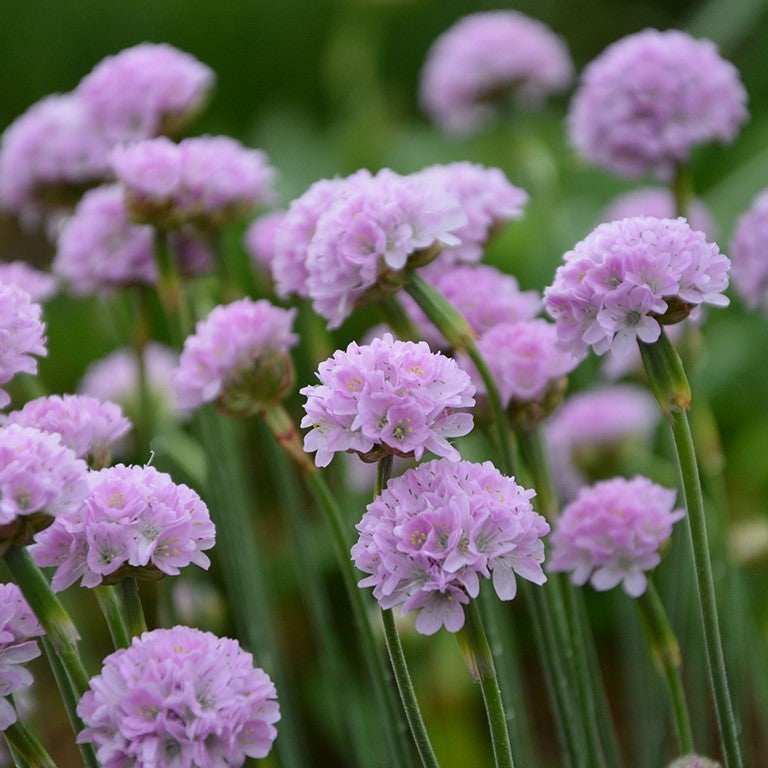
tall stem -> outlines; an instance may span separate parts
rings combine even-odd
[[[169,331],[175,346],[180,347],[186,335],[192,329],[192,316],[184,292],[184,287],[169,240],[167,233],[156,230],[154,236],[154,253],[158,274],[156,286],[159,298],[170,326]]]
[[[147,627],[140,596],[137,580],[131,576],[127,576],[121,583],[119,588],[121,593],[126,625],[131,636],[138,637],[147,631]]]
[[[690,718],[681,675],[681,657],[679,645],[660,598],[650,579],[646,591],[635,601],[642,620],[653,657],[667,684],[672,706],[673,716],[679,749],[681,755],[691,754],[695,752]]]
[[[424,768],[438,768],[438,764],[422,717],[396,626],[392,610],[381,610],[385,641],[395,679],[402,704],[415,745]],[[392,455],[387,455],[378,462],[374,493],[374,498],[378,497],[385,487],[392,471]]]
[[[131,641],[131,633],[126,625],[122,602],[118,590],[113,585],[99,585],[93,590],[102,613],[106,621],[113,644],[116,649],[129,647]]]
[[[741,768],[742,762],[738,731],[733,711],[722,645],[707,534],[704,508],[699,473],[686,410],[690,402],[690,391],[679,357],[663,331],[660,340],[652,344],[639,344],[650,387],[670,422],[677,455],[680,480],[683,489],[687,511],[686,522],[693,554],[695,579],[712,692],[722,741],[726,768]]]
[[[153,402],[148,377],[146,354],[147,345],[151,338],[149,310],[149,289],[145,286],[139,286],[136,290],[136,303],[132,341],[137,366],[139,399],[135,438],[136,454],[140,456],[149,450],[155,423]]]
[[[506,719],[492,654],[488,643],[479,609],[475,600],[471,600],[465,609],[465,623],[458,635],[459,642],[466,657],[473,678],[480,683],[490,730],[496,768],[514,768]]]
[[[18,720],[2,732],[14,753],[20,755],[29,768],[56,768],[55,764],[43,746],[34,734],[23,721]]]

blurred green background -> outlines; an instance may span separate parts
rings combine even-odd
[[[189,129],[190,133],[227,133],[266,151],[279,172],[278,186],[284,205],[318,178],[387,166],[405,173],[433,163],[467,159],[500,167],[532,196],[525,219],[510,225],[490,247],[488,259],[517,275],[523,287],[541,289],[549,283],[562,254],[599,222],[599,212],[612,196],[644,181],[628,182],[582,165],[568,148],[563,123],[568,94],[540,113],[516,115],[469,139],[444,138],[419,111],[416,96],[420,66],[432,41],[465,13],[513,7],[549,24],[567,40],[578,70],[618,37],[649,27],[678,27],[715,41],[740,70],[750,97],[751,120],[731,147],[706,147],[695,153],[692,168],[696,190],[712,208],[725,252],[735,220],[768,181],[768,2],[757,0],[618,2],[614,0],[532,0],[516,3],[455,0],[106,0],[5,0],[0,36],[1,128],[47,93],[70,90],[103,57],[142,41],[168,42],[197,56],[217,72],[218,88],[208,109]],[[707,343],[695,376],[696,387],[711,400],[723,439],[731,515],[737,525],[753,525],[746,537],[753,545],[768,527],[768,318],[760,312],[748,313],[734,296],[730,309],[711,311],[703,332]],[[472,692],[451,637],[444,633],[430,642],[410,637],[408,650],[427,704],[436,747],[446,766],[473,765],[468,757],[485,749],[479,697]],[[115,343],[101,320],[101,304],[57,298],[47,310],[52,353],[41,369],[51,391],[71,391],[89,361],[106,353]],[[627,744],[663,738],[664,720],[628,727],[634,704],[623,706],[621,683],[610,683]],[[0,258],[50,259],[50,248],[40,239],[24,239],[5,225],[0,243]],[[759,598],[768,548],[756,546],[745,575]],[[591,598],[596,619],[622,609],[620,594]],[[339,765],[339,754],[313,731],[318,748],[313,765]],[[535,711],[543,708],[546,698],[537,669],[526,672]],[[607,631],[601,642],[611,671],[620,637]],[[753,652],[765,656],[765,600],[754,605],[763,644]],[[658,768],[657,751],[645,748],[632,768]],[[575,375],[574,388],[589,386],[596,367],[593,360]],[[290,568],[290,547],[275,552],[275,568]],[[537,735],[546,751],[549,725],[545,714]],[[61,730],[59,751],[67,755],[66,730]],[[336,341],[345,342],[354,329],[341,328]],[[648,661],[635,644],[647,674],[654,679]],[[301,657],[301,640],[293,638],[296,656]],[[654,697],[654,685],[636,695]],[[312,675],[310,665],[295,673]],[[309,370],[298,381],[308,383]]]

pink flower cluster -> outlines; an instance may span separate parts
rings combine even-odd
[[[583,355],[590,345],[598,355],[610,350],[618,355],[625,355],[632,351],[636,339],[649,343],[656,341],[661,333],[660,322],[676,322],[687,316],[693,308],[703,303],[726,307],[730,300],[722,294],[728,284],[729,259],[720,252],[716,244],[707,242],[705,235],[690,228],[684,219],[657,219],[649,217],[636,217],[602,224],[564,256],[564,264],[558,268],[553,284],[545,290],[545,308],[555,320],[560,345],[575,355]]]
[[[659,549],[671,536],[672,524],[686,515],[683,509],[673,510],[676,492],[657,485],[644,477],[639,476],[632,479],[616,478],[582,489],[577,498],[565,507],[557,521],[551,537],[552,551],[549,568],[554,571],[570,571],[573,584],[582,585],[589,581],[597,591],[609,590],[621,583],[627,593],[636,598],[645,591],[647,584],[645,572],[654,568],[660,561]]]
[[[714,43],[706,40],[697,40],[680,31],[648,29],[613,43],[585,69],[571,105],[569,124],[572,143],[584,158],[624,176],[637,176],[650,172],[665,180],[672,178],[677,166],[687,161],[693,147],[715,140],[732,141],[748,114],[746,108],[747,95],[734,66],[721,58]]]
[[[243,242],[254,263],[263,269],[270,270],[276,251],[275,241],[286,214],[285,211],[274,211],[260,217],[253,221],[246,231]]]
[[[53,267],[54,272],[68,283],[70,291],[76,295],[88,295],[105,292],[134,284],[154,284],[157,275],[153,251],[153,232],[151,227],[133,223],[129,218],[125,205],[122,191],[118,185],[109,185],[96,188],[86,193],[77,206],[73,215],[66,220],[59,237]],[[208,269],[211,262],[210,252],[206,246],[186,233],[172,233],[171,246],[181,271],[188,274],[198,274]]]
[[[489,265],[481,264],[466,265],[462,264],[446,265],[441,261],[421,269],[421,275],[431,284],[462,313],[477,334],[481,335],[500,323],[515,323],[531,319],[542,309],[542,301],[536,291],[521,291],[517,279]],[[400,297],[404,307],[416,325],[422,338],[428,342],[432,348],[444,349],[448,347],[447,341],[435,327],[416,303],[407,294]]]
[[[479,338],[477,346],[484,358],[497,384],[503,406],[508,409],[512,403],[524,403],[542,401],[552,385],[575,368],[580,360],[558,348],[555,326],[540,318],[516,323],[505,322],[494,326]],[[462,365],[470,374],[479,394],[486,394],[485,384],[469,358],[462,358]]]
[[[272,201],[274,194],[272,188],[274,171],[263,151],[244,148],[239,142],[225,136],[204,136],[185,139],[177,144],[163,136],[117,147],[111,153],[112,167],[125,192],[128,209],[136,221],[167,229],[177,229],[183,225],[192,225],[205,229],[221,226],[225,222],[244,216],[257,205]]]
[[[16,425],[0,426],[0,540],[6,538],[6,527],[19,519],[39,514],[48,517],[66,515],[78,507],[88,492],[87,467],[84,461],[75,457],[74,453],[62,443],[60,436],[33,428]]]
[[[4,131],[0,148],[0,207],[19,216],[23,224],[36,227],[47,215],[58,215],[67,210],[84,188],[102,182],[109,174],[109,144],[97,130],[87,110],[80,99],[73,95],[50,95],[33,105]]]
[[[328,320],[329,328],[337,328],[358,303],[364,302],[373,290],[394,273],[402,271],[415,254],[437,245],[455,246],[460,242],[455,233],[468,219],[456,199],[418,175],[402,176],[385,168],[373,177],[366,171],[360,171],[346,179],[317,182],[303,195],[291,204],[275,236],[275,256],[271,266],[277,289],[282,296],[295,293],[312,299],[315,311]]]
[[[321,467],[328,466],[335,452],[348,450],[378,458],[383,452],[420,459],[426,450],[458,462],[459,455],[446,438],[466,435],[473,427],[473,418],[470,413],[457,411],[474,405],[474,388],[469,377],[452,359],[431,352],[427,344],[394,340],[389,333],[362,347],[352,341],[345,351],[336,351],[333,356],[319,365],[317,375],[321,383],[299,390],[307,399],[302,426],[311,428],[305,437],[304,448],[307,452],[316,451],[315,464]]]
[[[283,397],[293,381],[293,370],[288,350],[297,343],[298,337],[291,329],[297,310],[280,308],[263,299],[258,301],[245,298],[213,309],[207,318],[197,323],[195,333],[187,338],[173,380],[178,405],[182,408],[195,408],[205,403],[220,400],[224,406],[237,408],[237,401],[268,402]]]
[[[553,476],[563,497],[571,499],[588,481],[582,470],[584,464],[598,464],[601,469],[606,465],[606,456],[616,457],[622,444],[636,440],[648,447],[661,415],[655,401],[645,388],[624,384],[587,391],[570,396],[546,425],[545,437],[552,466]]]
[[[490,462],[479,464],[462,461],[456,464],[444,459],[422,464],[389,481],[385,490],[370,504],[357,528],[360,535],[351,552],[358,570],[371,574],[358,583],[360,587],[374,587],[374,595],[384,610],[402,604],[402,614],[417,610],[416,631],[427,635],[434,634],[443,626],[453,633],[464,625],[463,605],[478,596],[481,578],[492,578],[494,589],[501,600],[511,600],[516,594],[516,574],[537,584],[547,581],[541,565],[544,559],[543,536],[550,530],[547,521],[533,510],[530,500],[536,493],[516,484],[513,478],[504,477]]]
[[[143,139],[167,133],[174,133],[188,122],[202,107],[215,82],[214,72],[194,57],[167,44],[143,43],[124,50],[101,61],[79,84],[76,91],[99,131],[112,144]]]
[[[768,245],[768,188],[758,195],[747,212],[741,215],[737,222],[730,244],[734,285],[747,306],[751,308],[768,307],[768,260],[766,256]]]
[[[413,175],[438,187],[458,201],[467,218],[466,223],[453,232],[460,242],[454,246],[447,245],[440,254],[440,261],[477,262],[482,258],[488,241],[505,222],[521,218],[528,199],[528,193],[512,184],[500,169],[467,162],[456,162],[428,167]]]
[[[37,374],[37,362],[33,356],[47,356],[45,326],[41,319],[41,305],[32,302],[28,293],[12,285],[0,283],[0,385],[7,383],[18,373]],[[9,395],[0,387],[0,408],[5,407],[10,401]]]
[[[0,262],[0,284],[8,284],[13,285],[28,293],[33,302],[41,303],[52,297],[57,291],[56,281],[53,277],[32,267],[24,261]]]
[[[461,19],[437,39],[428,53],[421,76],[420,99],[423,108],[444,131],[457,134],[472,133],[488,122],[509,102],[517,106],[538,106],[550,94],[564,89],[571,81],[573,68],[566,43],[547,26],[518,12],[505,10],[471,14]]]
[[[5,698],[20,688],[31,685],[34,677],[22,664],[40,656],[39,644],[31,638],[42,636],[44,632],[16,584],[0,584],[0,733],[17,721],[16,712],[10,702]]]
[[[144,632],[128,648],[119,650],[105,658],[101,673],[93,677],[76,710],[86,726],[77,741],[94,744],[100,764],[104,768],[230,768],[239,768],[248,757],[263,758],[269,753],[277,732],[274,725],[280,718],[276,689],[267,674],[259,668],[254,668],[252,655],[242,650],[237,641],[183,626]]]
[[[112,402],[103,402],[86,395],[53,395],[29,401],[20,410],[9,413],[6,423],[35,428],[45,432],[59,434],[65,446],[71,449],[78,458],[94,457],[98,461],[109,456],[111,446],[131,430],[131,424],[124,416],[120,407]]]
[[[77,509],[56,518],[51,526],[38,533],[30,552],[39,566],[56,566],[51,585],[55,591],[63,590],[81,578],[81,586],[92,588],[102,583],[114,583],[129,575],[158,578],[164,574],[178,575],[181,568],[193,563],[207,570],[210,562],[204,551],[214,546],[215,530],[206,505],[194,491],[185,485],[173,483],[169,475],[148,467],[118,465],[89,474],[90,490]]]
[[[600,217],[600,221],[609,222],[626,218],[645,216],[661,219],[676,218],[676,205],[673,193],[669,188],[663,187],[649,186],[632,190],[616,197],[606,206]],[[704,232],[709,239],[715,239],[718,229],[709,209],[701,199],[695,198],[690,202],[687,220],[692,229]]]

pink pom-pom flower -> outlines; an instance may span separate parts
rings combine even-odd
[[[75,92],[81,100],[98,129],[112,144],[139,140],[180,130],[203,106],[215,82],[214,72],[194,57],[167,44],[142,43],[105,58],[81,81]]]
[[[184,626],[157,629],[134,638],[129,648],[120,649],[105,659],[101,673],[93,677],[76,710],[86,727],[78,736],[79,743],[93,743],[100,763],[105,768],[119,768],[129,765],[139,768],[241,768],[247,757],[262,758],[268,754],[277,733],[274,725],[280,718],[276,689],[267,674],[259,668],[254,668],[252,655],[242,650],[237,641]]]
[[[10,702],[5,697],[23,687],[31,685],[33,681],[32,674],[22,665],[39,656],[41,651],[34,638],[44,634],[43,630],[17,586],[13,584],[0,584],[0,733],[17,721],[16,711]]]
[[[292,329],[296,309],[280,309],[264,299],[257,301],[247,298],[214,308],[207,318],[197,323],[195,333],[187,338],[173,379],[178,407],[191,409],[215,400],[223,409],[234,413],[259,411],[265,404],[282,399],[291,388],[294,378],[293,367],[289,352],[299,339]]]
[[[519,12],[506,10],[471,14],[461,19],[435,41],[429,52],[421,74],[420,99],[423,108],[442,129],[452,134],[470,134],[491,121],[503,106],[510,103],[516,106],[539,106],[550,94],[563,90],[571,81],[573,68],[566,43],[546,25]]]
[[[684,219],[657,219],[650,217],[636,217],[602,224],[564,256],[564,263],[557,270],[553,284],[545,290],[545,308],[555,320],[560,345],[575,355],[583,355],[590,345],[599,356],[609,350],[620,356],[630,354],[636,340],[651,343],[657,341],[661,332],[660,323],[673,323],[684,319],[702,302],[725,307],[730,301],[723,293],[728,284],[729,259],[700,232],[692,230]]]
[[[647,584],[646,573],[660,563],[659,548],[670,538],[673,524],[686,515],[683,509],[674,509],[676,492],[657,485],[644,477],[639,476],[632,479],[614,478],[582,489],[576,499],[565,507],[550,538],[552,550],[549,568],[553,571],[570,572],[573,584],[582,585],[589,581],[596,590],[606,591],[622,583],[626,593],[636,598],[645,592]]]
[[[664,180],[670,180],[678,166],[685,163],[696,146],[716,140],[731,142],[748,116],[746,108],[747,95],[734,66],[720,57],[715,45],[707,40],[698,40],[681,31],[648,29],[613,43],[585,69],[571,105],[569,123],[571,141],[585,159],[621,175],[635,177],[649,172]]]
[[[6,423],[35,428],[60,435],[64,444],[79,458],[93,457],[95,463],[108,464],[111,446],[130,431],[131,423],[124,416],[120,407],[113,402],[102,402],[90,396],[66,394],[41,397],[28,402],[19,410],[9,413]]]
[[[374,587],[374,595],[384,610],[401,604],[401,612],[418,611],[415,625],[418,632],[431,636],[443,626],[450,632],[457,632],[464,624],[464,605],[479,594],[480,578],[491,578],[499,599],[510,600],[516,595],[516,574],[539,585],[547,580],[541,566],[544,559],[543,536],[550,530],[546,520],[533,510],[530,500],[536,493],[516,484],[513,478],[505,477],[489,462],[478,464],[463,461],[456,463],[443,459],[422,464],[389,481],[384,491],[370,504],[357,528],[360,538],[352,549],[352,556],[358,569],[370,575],[359,582],[360,587]]]
[[[13,285],[29,294],[32,302],[41,303],[52,297],[58,291],[55,279],[48,274],[38,270],[23,261],[0,262],[0,284],[8,284]]]
[[[63,590],[80,579],[83,587],[92,588],[103,583],[118,583],[126,576],[153,579],[166,575],[179,575],[180,569],[192,563],[207,569],[211,563],[204,552],[214,546],[215,530],[206,505],[194,491],[185,485],[173,483],[169,475],[148,467],[118,465],[89,474],[90,491],[76,509],[57,518],[51,526],[38,533],[30,551],[38,565],[56,567],[52,582],[54,591]]]
[[[45,326],[41,319],[41,305],[32,302],[28,293],[12,285],[0,283],[0,385],[8,382],[18,373],[37,374],[37,362],[34,356],[47,356]],[[10,401],[9,395],[0,387],[0,408],[5,407]]]
[[[367,460],[376,460],[387,453],[419,459],[427,450],[458,462],[459,454],[446,438],[466,435],[473,427],[473,416],[460,410],[473,406],[475,389],[468,375],[451,359],[430,350],[427,344],[394,340],[389,333],[361,347],[355,342],[319,365],[317,374],[320,384],[305,387],[299,392],[307,397],[302,427],[311,428],[303,440],[306,452],[316,451],[315,464],[321,468],[329,464],[335,452],[353,450]]]
[[[766,256],[768,245],[768,189],[760,193],[753,202],[749,210],[739,217],[730,244],[730,250],[732,258],[732,271],[735,288],[747,306],[753,309],[761,306],[768,307],[768,260]]]

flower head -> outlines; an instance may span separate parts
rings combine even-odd
[[[649,217],[637,217],[602,224],[564,256],[565,263],[557,269],[553,285],[545,289],[545,307],[555,321],[561,346],[580,356],[591,346],[598,355],[610,350],[619,355],[625,355],[632,351],[636,339],[649,343],[656,341],[661,333],[660,323],[677,323],[703,302],[725,307],[729,300],[722,294],[728,284],[729,260],[714,243],[709,243],[703,233],[691,229],[684,219],[657,219]]]
[[[600,217],[600,221],[607,222],[628,218],[642,216],[664,219],[676,218],[676,205],[673,193],[669,188],[658,186],[649,186],[632,190],[616,197],[606,206]],[[694,197],[689,206],[688,222],[692,229],[702,231],[712,240],[716,237],[718,228],[709,209],[701,199]]]
[[[32,675],[22,664],[39,656],[40,650],[34,638],[45,634],[16,584],[0,584],[0,733],[16,722],[16,712],[6,697],[20,688],[31,685],[33,681]]]
[[[521,218],[528,199],[527,192],[511,184],[501,169],[466,162],[455,162],[450,164],[430,166],[415,174],[416,178],[422,179],[439,187],[458,201],[467,218],[466,223],[454,232],[460,243],[445,246],[438,258],[442,264],[448,261],[477,262],[482,258],[487,243],[501,226],[508,221]]]
[[[59,435],[17,425],[0,426],[0,549],[7,544],[26,544],[31,531],[48,525],[52,518],[66,514],[77,508],[87,493],[86,464],[64,445]]]
[[[424,109],[441,128],[451,133],[462,134],[472,133],[488,122],[509,102],[517,106],[539,105],[550,94],[564,89],[571,82],[573,66],[565,42],[544,24],[515,11],[494,11],[471,14],[461,19],[436,40],[429,52],[421,75],[420,100]]]
[[[57,291],[56,280],[48,274],[40,271],[23,261],[0,262],[0,284],[8,284],[13,285],[29,294],[32,302],[41,303],[52,297]]]
[[[503,407],[509,411],[522,428],[528,428],[539,422],[560,403],[567,383],[563,378],[576,367],[579,360],[558,348],[555,327],[541,318],[516,323],[501,323],[491,328],[478,339],[477,346],[484,358],[497,384]],[[486,389],[482,379],[470,359],[462,355],[461,366],[469,372],[479,394],[486,394]]]
[[[266,403],[280,399],[286,395],[293,382],[293,367],[288,350],[299,340],[292,328],[296,309],[286,310],[275,306],[266,300],[255,301],[245,298],[227,305],[216,307],[205,320],[198,322],[195,333],[186,339],[177,369],[174,373],[174,385],[179,408],[194,408],[204,403],[217,401],[223,408],[234,412],[258,410]]]
[[[436,262],[420,269],[420,274],[460,311],[479,336],[500,323],[515,323],[532,319],[543,308],[541,299],[536,291],[521,291],[517,279],[489,265],[481,264],[464,264],[448,265]],[[416,325],[422,338],[428,342],[432,348],[445,349],[450,345],[412,298],[406,294],[400,297],[404,307]]]
[[[244,245],[254,263],[264,269],[269,270],[276,254],[276,237],[282,226],[286,211],[274,211],[260,217],[253,221],[246,231],[244,238]]]
[[[140,140],[167,133],[175,133],[196,115],[205,102],[214,84],[215,76],[212,70],[194,57],[167,44],[142,43],[103,59],[80,83],[76,92],[100,131],[113,143]]]
[[[130,765],[136,768],[212,768],[239,768],[248,757],[262,758],[267,755],[276,736],[275,724],[280,718],[275,688],[267,674],[259,668],[254,668],[252,655],[242,650],[236,641],[191,628],[177,626],[171,629],[157,629],[134,638],[129,648],[118,650],[105,659],[101,673],[93,678],[77,709],[86,727],[78,736],[78,741],[94,744],[100,764],[107,768]]]
[[[638,441],[648,446],[661,414],[653,398],[646,389],[626,384],[601,388],[569,396],[546,425],[545,435],[555,479],[563,497],[570,499],[590,480],[613,475],[619,469],[615,462],[621,455],[621,449],[626,443]]]
[[[693,147],[716,140],[730,142],[748,115],[745,104],[747,95],[734,66],[721,58],[714,43],[706,40],[697,40],[682,31],[649,29],[614,42],[585,69],[571,105],[569,125],[572,142],[581,155],[589,161],[625,176],[637,176],[650,172],[665,180],[671,178],[677,166],[687,161]]]
[[[39,566],[56,566],[52,588],[58,592],[81,579],[82,586],[92,588],[103,583],[117,583],[127,575],[155,579],[165,575],[178,575],[181,569],[192,563],[207,569],[210,563],[204,552],[213,546],[216,534],[206,505],[194,491],[185,485],[173,483],[169,475],[148,467],[118,465],[89,474],[90,491],[77,509],[57,518],[51,526],[38,534],[30,551]]]
[[[20,410],[9,413],[6,423],[35,428],[60,435],[64,444],[79,458],[93,457],[97,463],[108,463],[111,446],[131,429],[131,424],[123,415],[121,408],[113,402],[103,402],[86,395],[53,395],[29,401]]]
[[[357,528],[360,535],[352,550],[355,566],[369,575],[358,584],[362,587],[374,586],[374,595],[384,610],[402,604],[402,614],[417,610],[416,629],[423,634],[434,634],[443,624],[448,631],[457,632],[464,624],[463,604],[478,596],[481,578],[492,578],[495,591],[501,600],[511,600],[516,594],[515,574],[541,585],[546,579],[541,566],[544,559],[544,548],[541,539],[550,529],[543,516],[534,512],[530,500],[536,493],[516,484],[513,478],[505,477],[489,462],[478,464],[462,461],[456,464],[444,459],[422,464],[389,481],[381,495],[370,504]]]
[[[0,384],[5,384],[18,373],[37,374],[37,362],[33,356],[47,356],[45,326],[41,319],[41,305],[32,302],[28,293],[12,285],[0,283]],[[0,387],[0,407],[5,407],[10,401],[8,394]]]
[[[72,94],[49,96],[33,105],[3,132],[0,150],[0,206],[20,217],[22,223],[36,225],[49,216],[57,216],[71,208],[85,188],[101,182],[109,175],[109,145],[96,128],[81,100]]]
[[[628,594],[636,598],[646,590],[647,582],[646,573],[660,563],[659,548],[670,538],[673,523],[682,518],[685,513],[682,509],[673,510],[676,492],[657,485],[644,477],[639,476],[632,479],[614,478],[582,489],[576,499],[565,507],[551,536],[552,552],[549,568],[554,571],[570,571],[573,584],[581,585],[589,581],[597,591],[609,590],[621,583]]]
[[[111,153],[112,168],[124,189],[127,206],[134,220],[165,229],[177,229],[184,224],[204,229],[216,228],[229,221],[240,218],[248,213],[257,205],[271,201],[273,197],[272,184],[274,172],[263,152],[246,148],[231,138],[224,136],[190,137],[176,144],[163,136],[117,147]]]
[[[678,758],[671,763],[668,768],[721,768],[721,764],[709,758],[691,754],[685,756]]]
[[[760,193],[753,202],[749,210],[738,219],[730,245],[734,285],[747,306],[751,308],[768,307],[768,259],[766,259],[766,248],[768,244],[768,189]]]
[[[385,453],[420,458],[426,450],[457,462],[459,455],[446,439],[467,434],[473,426],[472,414],[456,410],[473,406],[475,389],[466,373],[452,360],[438,353],[432,353],[427,344],[395,341],[389,333],[362,347],[354,342],[319,365],[317,375],[321,384],[305,387],[299,391],[308,398],[301,426],[312,428],[303,441],[306,452],[316,451],[316,466],[328,466],[335,452],[351,450],[374,460]]]

